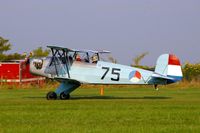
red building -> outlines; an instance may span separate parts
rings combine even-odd
[[[15,61],[1,62],[0,63],[0,83],[7,83],[11,84],[15,83],[19,84],[24,83],[40,83],[44,82],[45,78],[43,77],[35,76],[30,73],[29,69],[29,64],[26,64],[24,60],[19,60]]]

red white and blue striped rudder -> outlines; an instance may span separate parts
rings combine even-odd
[[[179,58],[175,55],[171,54],[164,54],[162,55],[158,58],[156,66],[155,73],[165,76],[172,78],[173,78],[173,81],[170,82],[173,82],[180,81],[181,80],[183,76],[182,72],[181,65]]]

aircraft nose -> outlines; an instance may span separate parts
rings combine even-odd
[[[47,77],[50,77],[49,73],[47,72],[47,68],[50,61],[50,58],[44,57],[42,58],[34,58],[30,59],[30,72],[35,75]]]
[[[29,65],[30,69],[30,73],[35,74],[36,74],[36,70],[34,66],[34,63],[33,63],[35,59],[31,58],[33,59],[29,59],[29,63],[30,67]]]
[[[30,72],[33,74],[40,75],[41,72],[43,67],[44,61],[43,59],[39,59],[33,58],[29,60],[30,64]]]

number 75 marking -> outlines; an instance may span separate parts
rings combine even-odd
[[[118,73],[122,70],[117,68],[112,68],[112,70],[111,74],[116,76],[116,78],[111,78],[112,81],[119,81],[120,79],[120,73]],[[108,67],[102,67],[102,69],[106,70],[102,77],[101,76],[101,80],[103,80],[109,71],[111,69]]]

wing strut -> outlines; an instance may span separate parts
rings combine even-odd
[[[67,75],[68,73],[68,78],[70,78],[69,67],[70,64],[69,63],[70,61],[68,55],[67,55],[69,51],[68,49],[64,49],[55,47],[48,47],[51,49],[52,55],[52,59],[49,65],[50,66],[53,64],[55,67],[56,71],[56,75],[59,76],[58,71],[57,64],[58,66],[60,60],[62,64],[66,65]],[[58,61],[58,65],[57,63]]]
[[[68,51],[63,50],[63,53],[66,61],[66,65],[68,76],[68,78],[70,78],[69,67],[69,65],[70,61],[68,56],[67,55]]]
[[[58,73],[56,63],[55,56],[56,58],[57,50],[55,53],[54,50],[55,49],[51,48],[52,54],[52,58],[51,62],[49,66],[53,65],[51,64],[53,63],[55,67],[56,73],[57,77],[58,75]]]

